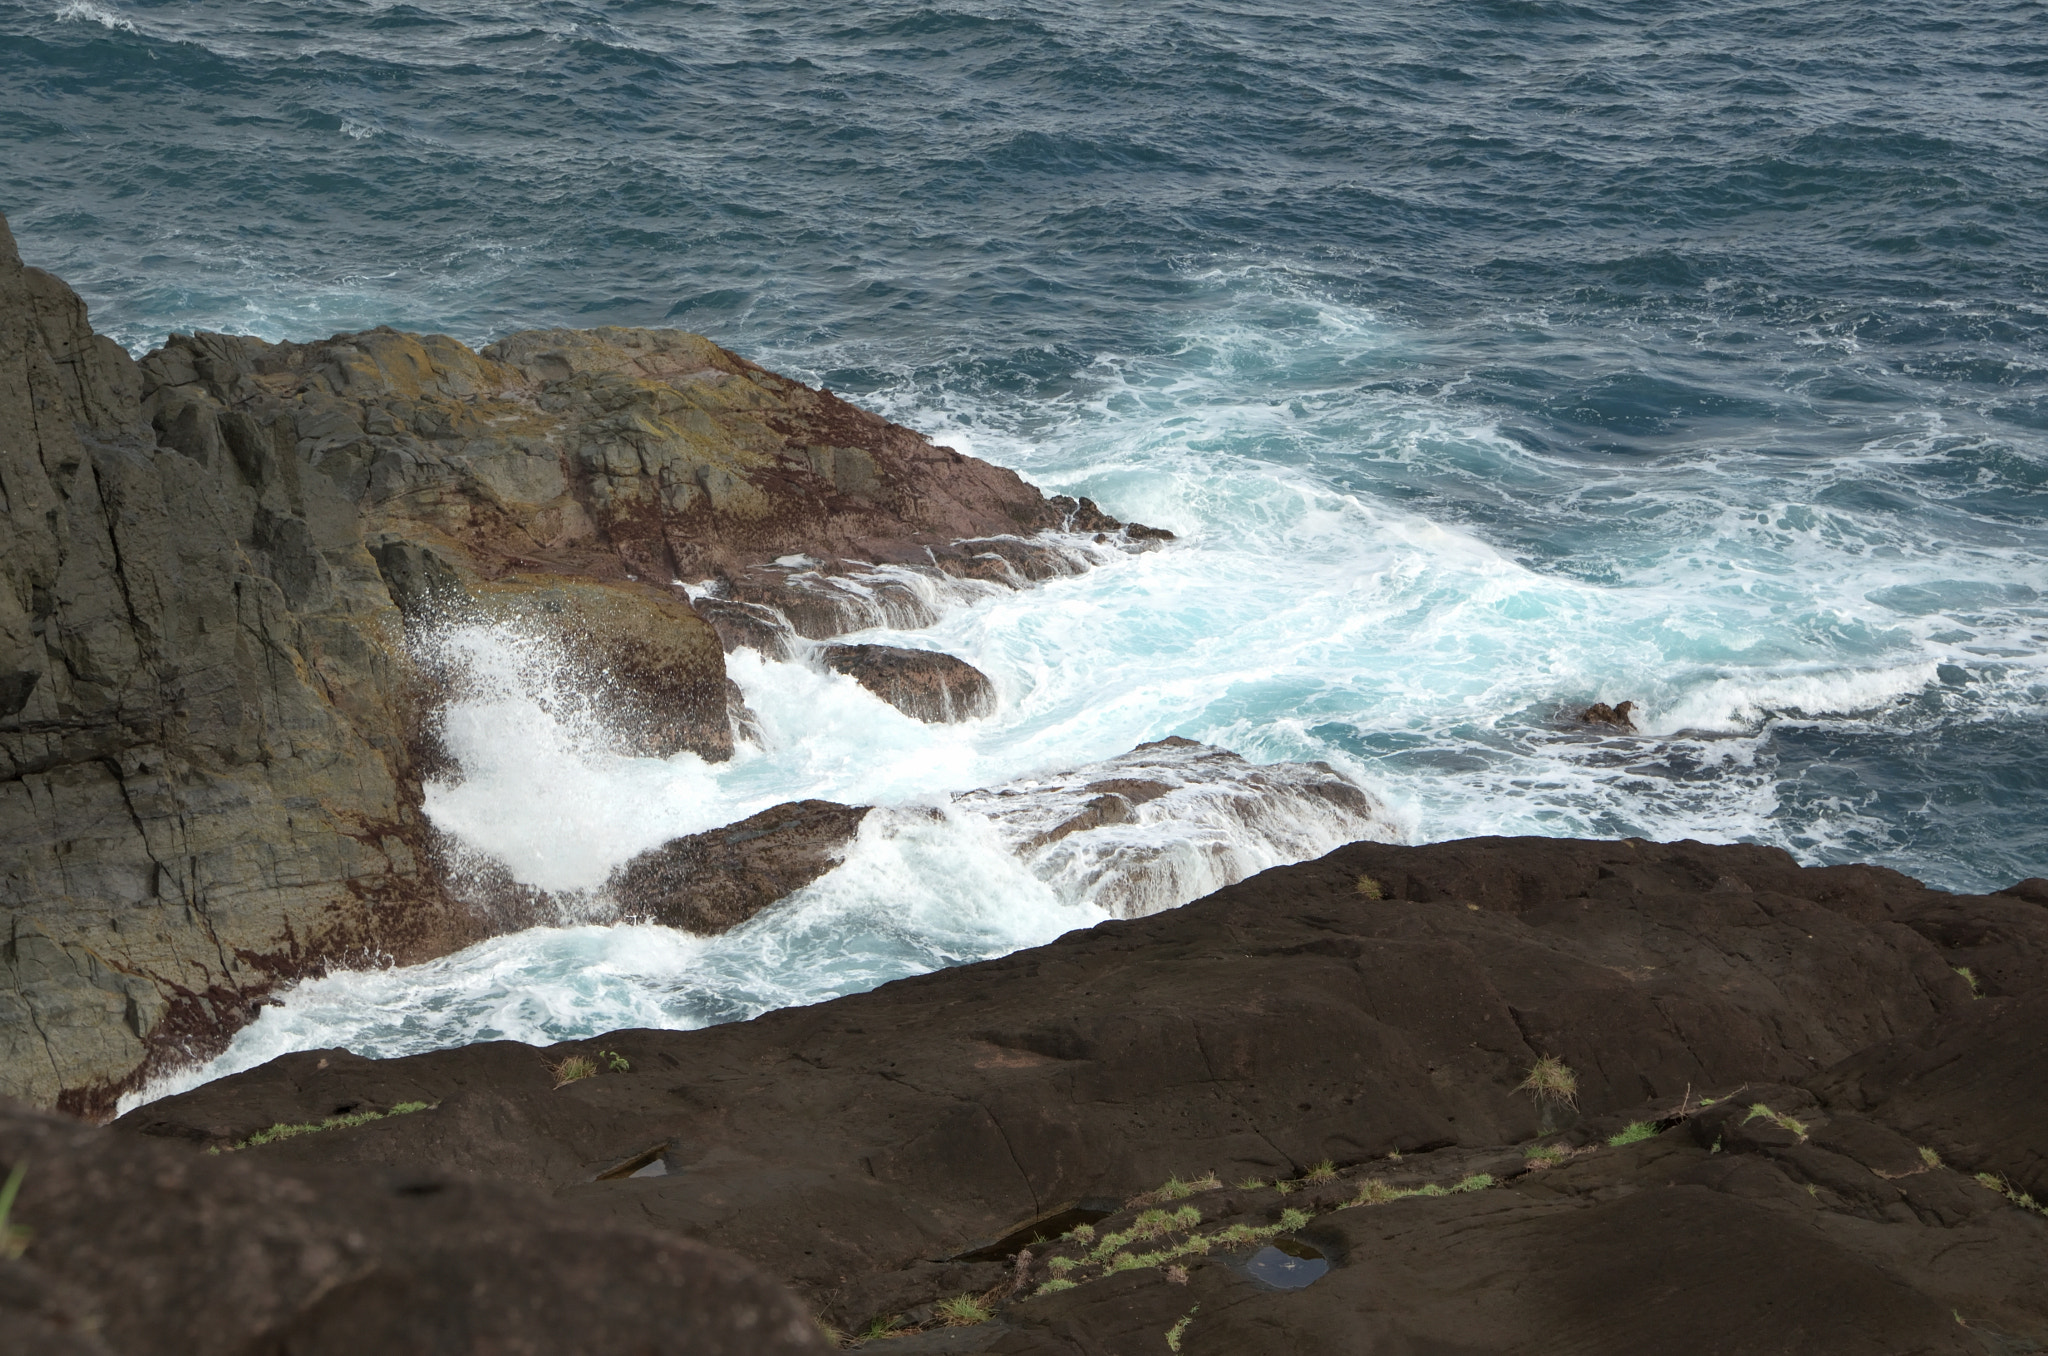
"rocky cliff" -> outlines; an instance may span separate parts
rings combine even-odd
[[[588,673],[631,752],[729,757],[737,709],[719,633],[679,583],[696,585],[705,609],[766,620],[777,635],[823,637],[879,619],[925,619],[942,591],[1012,587],[1166,535],[1115,522],[1086,501],[1049,499],[1019,479],[680,332],[615,330],[518,333],[478,353],[449,338],[379,330],[300,345],[213,334],[180,335],[138,363],[90,328],[82,301],[55,277],[23,265],[0,222],[0,1093],[95,1116],[156,1067],[215,1051],[272,987],[338,964],[426,959],[523,920],[516,905],[452,896],[420,804],[421,783],[440,768],[431,711],[452,676],[429,642],[448,623],[481,620],[546,637]]]

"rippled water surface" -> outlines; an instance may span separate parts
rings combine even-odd
[[[158,3],[0,3],[0,201],[28,256],[81,288],[99,325],[138,350],[195,326],[299,339],[387,322],[481,341],[524,325],[680,325],[1183,539],[1176,547],[1011,601],[962,609],[921,637],[982,665],[1003,690],[1004,714],[970,730],[904,729],[842,692],[816,732],[739,769],[606,768],[507,715],[586,789],[570,808],[474,772],[466,789],[540,825],[602,823],[621,786],[660,782],[682,822],[796,793],[917,801],[1183,733],[1265,760],[1322,757],[1360,778],[1418,840],[1498,831],[1763,841],[1815,862],[1878,860],[1948,887],[1995,888],[2048,865],[2048,7],[2033,3],[804,4]],[[632,1004],[706,970],[699,946],[583,930],[505,939],[431,993],[464,1017],[430,1040],[559,1033],[654,1017]],[[885,965],[790,990],[792,931],[757,956],[735,1014],[1045,938],[1084,916],[1014,880],[956,904]],[[430,977],[336,980],[298,1042],[361,1035],[378,1003],[417,1022]],[[895,880],[975,879],[972,836],[896,847]],[[805,917],[811,956],[830,956],[881,905],[849,886]],[[1642,737],[1592,738],[1559,717],[1590,700],[1640,704]],[[807,680],[763,670],[740,678],[770,708]],[[611,963],[632,974],[629,999],[590,998]]]

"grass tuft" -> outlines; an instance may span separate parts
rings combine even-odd
[[[1040,1285],[1034,1292],[1034,1297],[1055,1293],[1076,1288],[1077,1282],[1068,1278],[1056,1276]]]
[[[1752,1104],[1748,1115],[1744,1117],[1744,1124],[1757,1119],[1764,1119],[1775,1125],[1792,1133],[1802,1142],[1808,1138],[1808,1125],[1786,1114],[1777,1112],[1764,1103]]]
[[[1456,1192],[1469,1192],[1490,1189],[1497,1183],[1491,1174],[1480,1173],[1471,1175],[1461,1180],[1449,1190]]]
[[[1622,1147],[1655,1138],[1659,1132],[1654,1123],[1646,1121],[1636,1121],[1630,1123],[1621,1131],[1610,1137],[1607,1142],[1610,1147]]]
[[[0,1259],[12,1259],[20,1257],[30,1241],[31,1233],[26,1227],[10,1223],[11,1211],[27,1170],[26,1162],[18,1161],[11,1170],[4,1184],[0,1186]]]
[[[1574,1156],[1574,1149],[1559,1142],[1532,1148],[1525,1153],[1526,1165],[1532,1170],[1539,1170],[1551,1167],[1563,1162]]]
[[[1199,1305],[1195,1305],[1169,1328],[1164,1335],[1169,1352],[1179,1353],[1182,1339],[1194,1316],[1199,1309]]]
[[[572,1082],[595,1076],[599,1071],[596,1062],[588,1056],[570,1055],[557,1064],[547,1066],[555,1079],[554,1087],[558,1089]]]
[[[1930,1169],[1941,1169],[1944,1165],[1940,1155],[1933,1149],[1923,1146],[1918,1148],[1918,1154],[1923,1164]]]
[[[1075,1241],[1085,1245],[1093,1242],[1096,1237],[1096,1231],[1092,1224],[1082,1223],[1071,1230],[1069,1236]]]
[[[1291,1231],[1299,1229],[1309,1223],[1313,1217],[1310,1212],[1292,1208],[1282,1210],[1279,1223],[1282,1231]]]
[[[1956,973],[1968,983],[1973,998],[1980,999],[1984,997],[1980,983],[1970,967],[1953,967]]]
[[[1305,1181],[1312,1183],[1325,1183],[1336,1179],[1337,1172],[1332,1160],[1327,1158],[1312,1166],[1305,1174]]]
[[[1063,1277],[1081,1264],[1077,1259],[1065,1256],[1055,1256],[1048,1261],[1048,1268],[1055,1277]]]
[[[990,1311],[972,1295],[964,1293],[941,1301],[936,1306],[936,1313],[945,1326],[952,1327],[972,1326],[987,1322],[991,1316]]]
[[[1517,1090],[1530,1092],[1538,1101],[1575,1107],[1578,1084],[1576,1074],[1557,1057],[1547,1055],[1539,1058]]]
[[[1380,882],[1369,875],[1361,874],[1355,879],[1354,890],[1358,895],[1371,900],[1383,900],[1387,897],[1384,888]]]
[[[606,1067],[613,1072],[625,1072],[630,1071],[631,1066],[627,1058],[617,1052],[609,1051],[599,1051],[598,1056],[606,1061]]]

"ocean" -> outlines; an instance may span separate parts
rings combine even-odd
[[[556,682],[487,634],[465,639],[492,684],[451,718],[464,772],[429,792],[435,822],[538,886],[576,891],[641,847],[802,795],[885,805],[839,871],[724,939],[566,920],[422,966],[341,974],[299,986],[198,1078],[316,1045],[388,1054],[502,1035],[539,1042],[620,1027],[723,1021],[1037,943],[1106,916],[1097,900],[1030,875],[953,795],[1187,735],[1265,762],[1323,759],[1385,801],[1388,835],[1419,842],[1490,833],[1771,843],[1810,863],[1879,862],[1947,889],[1988,890],[2048,868],[2048,4],[2028,3],[1126,3],[617,3],[43,0],[0,4],[0,184],[24,256],[80,289],[99,328],[138,352],[195,327],[301,340],[385,323],[480,342],[530,326],[676,325],[1181,540],[1015,596],[961,605],[907,641],[961,654],[996,681],[999,714],[964,726],[924,727],[802,666],[733,661],[770,740],[728,765],[609,758],[542,696]],[[1633,699],[1640,735],[1589,733],[1571,711]],[[1318,846],[1248,843],[1247,870]]]

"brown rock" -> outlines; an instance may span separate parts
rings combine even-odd
[[[987,677],[967,662],[939,652],[869,644],[824,646],[818,653],[826,668],[852,677],[864,687],[904,713],[926,723],[949,723],[989,716],[996,710],[996,694]]]
[[[540,1053],[504,1042],[381,1062],[295,1055],[140,1110],[122,1125],[208,1144],[347,1103],[474,1099],[459,1124],[411,1116],[255,1149],[280,1170],[475,1165],[553,1187],[562,1220],[630,1222],[728,1246],[784,1278],[844,1328],[1002,1286],[1011,1268],[978,1256],[1006,1236],[1035,1256],[1028,1293],[1087,1248],[1018,1229],[1087,1204],[1100,1235],[1132,1228],[1169,1178],[1219,1177],[1187,1198],[1209,1235],[1233,1223],[1268,1230],[1287,1208],[1309,1215],[1293,1233],[1333,1265],[1307,1290],[1277,1292],[1248,1276],[1243,1244],[1184,1254],[1185,1285],[1152,1266],[1105,1275],[1101,1260],[1074,1270],[1076,1289],[1011,1301],[996,1322],[921,1349],[1061,1353],[1150,1350],[1189,1312],[1185,1349],[1253,1353],[1346,1350],[1363,1334],[1393,1350],[1653,1350],[1676,1322],[1707,1352],[1977,1350],[1986,1331],[2016,1350],[2048,1333],[2048,1235],[2039,1216],[1918,1155],[1914,1133],[1975,1139],[1971,1167],[2023,1179],[2038,1147],[2038,1002],[1976,998],[1910,920],[1956,900],[1879,868],[1806,869],[1764,847],[1490,838],[1418,847],[1365,843],[1254,877],[1185,908],[1074,933],[1051,945],[886,986],[867,994],[695,1032],[626,1031]],[[1577,1104],[1543,1140],[1576,1151],[1556,1166],[1530,1172],[1525,1154],[1545,1120],[1521,1084],[1539,1054],[1559,1058],[1578,1074]],[[546,1062],[602,1048],[632,1067],[555,1089]],[[1369,1178],[1393,1187],[1464,1190],[1353,1207]],[[2007,935],[2048,936],[2048,917],[2006,919]],[[1614,1148],[1608,1138],[1639,1120],[1652,1137]],[[593,1181],[630,1161],[658,1172]],[[1749,1117],[1759,1099],[1798,1125]],[[1304,1179],[1325,1158],[1337,1180]]]
[[[632,859],[614,874],[607,886],[626,918],[658,923],[702,934],[722,933],[836,867],[869,810],[815,799],[776,806],[723,828],[675,839]]]
[[[1582,723],[1607,725],[1632,732],[1635,728],[1630,715],[1635,705],[1632,701],[1625,701],[1611,707],[1603,703],[1596,703],[1581,712],[1579,718]]]
[[[18,1164],[27,1170],[11,1221],[31,1231],[21,1260],[0,1260],[0,1326],[9,1352],[119,1352],[126,1356],[245,1356],[249,1353],[504,1353],[508,1356],[679,1350],[741,1356],[822,1352],[828,1349],[804,1311],[771,1279],[728,1253],[667,1233],[562,1220],[552,1203],[528,1189],[429,1172],[286,1177],[271,1173],[252,1152],[215,1158],[0,1104],[0,1174]]]

